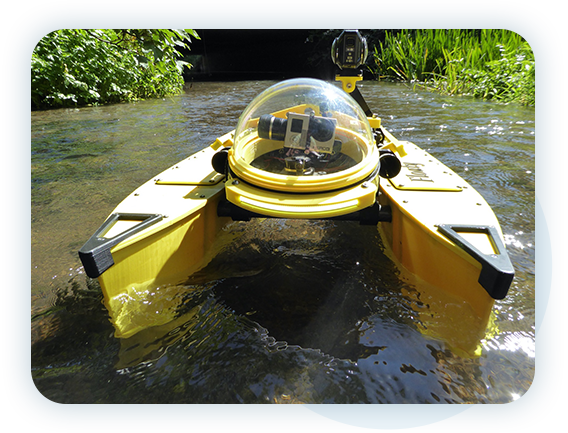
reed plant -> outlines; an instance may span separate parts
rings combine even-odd
[[[528,43],[519,34],[506,30],[474,30],[452,29],[442,30],[426,29],[415,30],[386,31],[384,41],[375,46],[373,59],[374,63],[370,68],[377,79],[387,79],[421,83],[424,87],[448,94],[456,94],[469,95],[506,102],[514,101],[534,106],[535,76],[534,55]]]

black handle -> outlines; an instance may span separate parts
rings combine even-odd
[[[492,298],[497,299],[501,299],[505,298],[514,277],[514,269],[503,243],[495,227],[491,226],[471,225],[460,225],[442,224],[437,227],[439,231],[459,246],[481,263],[482,267],[478,281],[482,285]],[[490,237],[493,244],[498,253],[495,254],[485,254],[483,253],[459,234],[459,231],[473,233],[483,233]]]
[[[87,275],[92,278],[97,278],[115,263],[109,250],[122,241],[161,220],[163,216],[159,214],[118,213],[117,213],[114,213],[103,223],[83,246],[78,253]],[[120,220],[129,220],[140,221],[139,223],[111,238],[106,238],[102,237],[114,223]]]

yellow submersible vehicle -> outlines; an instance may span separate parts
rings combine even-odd
[[[356,31],[345,31],[333,42],[332,57],[341,70],[337,78],[341,87],[320,80],[304,78],[287,80],[267,88],[252,101],[241,115],[235,130],[219,138],[209,146],[154,177],[127,196],[82,248],[79,253],[87,275],[99,280],[117,337],[126,338],[147,327],[164,324],[173,319],[171,306],[154,302],[152,315],[144,311],[145,298],[156,288],[179,283],[207,264],[216,253],[215,242],[223,227],[233,220],[248,220],[255,217],[276,218],[350,220],[377,227],[388,254],[401,270],[401,274],[431,298],[431,309],[421,319],[423,329],[471,352],[483,337],[494,301],[505,297],[514,276],[513,267],[506,252],[499,223],[486,201],[463,179],[431,155],[410,142],[398,140],[383,127],[381,119],[370,111],[356,85],[362,78],[357,69],[363,62],[367,53],[366,40]],[[459,299],[475,316],[476,328],[465,343],[456,340],[465,338],[463,326],[472,327],[471,321],[463,320],[463,308],[451,311],[449,299]]]

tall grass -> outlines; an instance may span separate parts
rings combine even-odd
[[[378,79],[391,79],[423,83],[426,87],[450,94],[465,94],[507,102],[515,101],[534,106],[535,75],[534,56],[529,45],[519,34],[506,30],[468,30],[456,29],[440,30],[414,30],[386,31],[384,40],[374,51],[374,65],[370,68]]]

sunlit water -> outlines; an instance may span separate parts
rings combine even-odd
[[[393,135],[423,147],[462,176],[482,194],[498,215],[516,274],[507,298],[495,303],[493,332],[482,342],[481,356],[462,356],[442,340],[421,334],[415,290],[401,279],[396,268],[384,254],[376,228],[341,222],[265,220],[231,224],[225,234],[234,240],[207,266],[175,290],[182,299],[176,320],[123,341],[114,338],[98,285],[85,277],[76,252],[122,198],[147,179],[235,128],[240,111],[271,82],[243,82],[239,83],[195,83],[182,96],[133,104],[32,113],[32,374],[37,387],[44,396],[56,402],[157,403],[505,403],[524,395],[533,381],[535,358],[535,211],[534,108],[504,106],[468,98],[446,97],[391,84],[365,82],[361,91]]]

